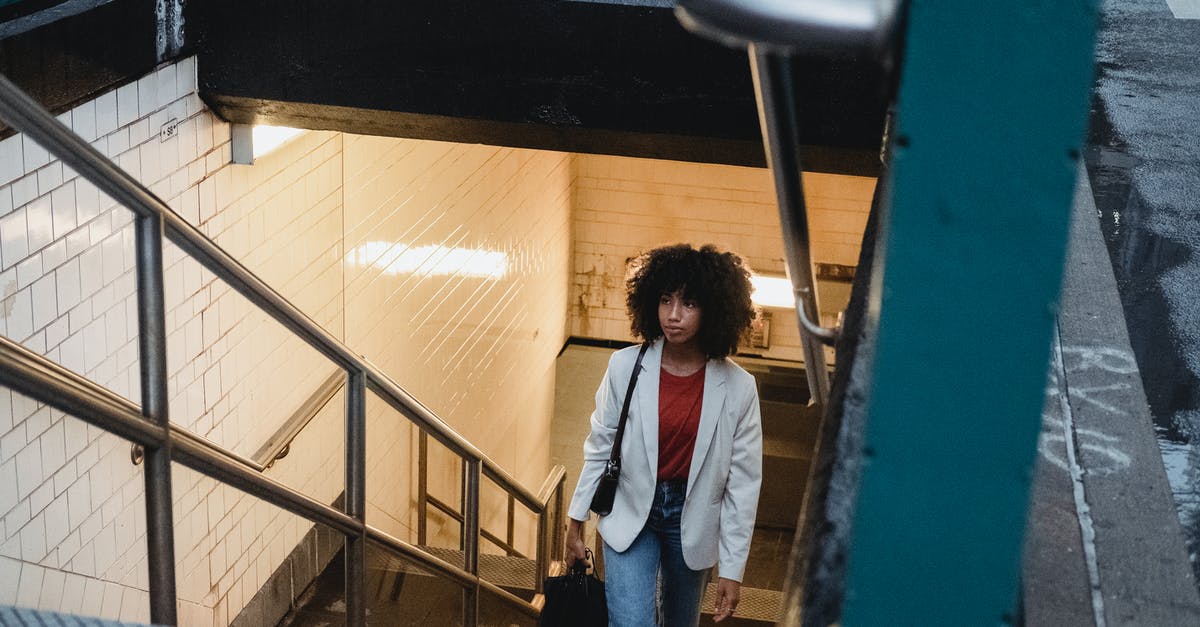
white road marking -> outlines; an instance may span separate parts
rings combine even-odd
[[[1200,19],[1200,0],[1165,0],[1168,6],[1176,19]]]

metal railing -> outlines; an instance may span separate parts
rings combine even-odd
[[[252,456],[253,463],[264,471],[269,468],[278,460],[287,456],[290,452],[292,442],[345,385],[344,377],[335,372],[323,381],[317,388],[267,440]]]
[[[538,516],[537,574],[539,581],[547,571],[547,544],[556,550],[563,507],[563,473],[557,467],[536,495],[527,489],[362,356],[356,354],[173,211],[162,200],[61,123],[5,77],[0,74],[0,118],[35,141],[91,183],[135,214],[137,294],[142,403],[137,405],[7,339],[0,337],[0,383],[145,448],[145,469],[150,618],[155,624],[176,625],[176,607],[170,462],[177,462],[311,521],[327,526],[345,535],[345,597],[348,625],[364,626],[366,615],[364,583],[366,541],[371,542],[463,587],[464,624],[477,624],[480,591],[491,593],[533,618],[539,614],[538,607],[478,577],[480,476],[485,476]],[[342,369],[346,378],[345,512],[339,511],[261,475],[246,459],[169,425],[162,253],[164,236]],[[365,474],[366,468],[365,410],[368,389],[463,460],[463,569],[450,564],[366,524]]]
[[[869,56],[889,64],[895,36],[900,0],[869,0],[817,2],[796,2],[792,0],[679,0],[675,16],[686,29],[729,46],[748,49],[758,105],[763,140],[776,191],[785,247],[787,272],[796,300],[806,374],[813,403],[823,408],[827,404],[830,384],[822,345],[833,345],[838,337],[839,329],[821,327],[802,181],[798,123],[791,60],[792,56],[831,57]]]

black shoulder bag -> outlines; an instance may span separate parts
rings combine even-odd
[[[633,369],[620,417],[611,452],[590,505],[590,510],[602,517],[611,513],[621,470],[621,445],[633,393],[641,368],[641,364],[644,356],[649,347],[649,341],[642,345]]]

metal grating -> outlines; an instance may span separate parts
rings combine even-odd
[[[753,588],[743,586],[740,591],[740,601],[733,617],[748,620],[768,622],[775,625],[781,617],[782,591]],[[717,587],[717,583],[709,583],[701,605],[702,614],[712,614]]]
[[[529,559],[484,553],[479,553],[479,575],[481,579],[503,588],[533,590],[537,580],[535,562]],[[404,559],[380,552],[373,555],[369,568],[401,572],[412,572],[424,574],[429,573],[417,565]],[[425,546],[421,549],[446,562],[461,568],[463,561],[463,552],[458,550]]]

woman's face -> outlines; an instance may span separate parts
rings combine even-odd
[[[694,342],[700,329],[702,313],[698,304],[693,300],[685,299],[682,290],[676,290],[675,292],[661,295],[658,310],[658,318],[667,342],[678,345],[682,345]]]

